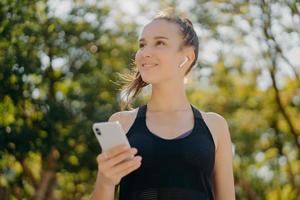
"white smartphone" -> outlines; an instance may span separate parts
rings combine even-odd
[[[106,151],[118,145],[126,144],[129,148],[130,146],[130,145],[126,135],[121,125],[118,121],[115,121],[111,122],[102,122],[94,123],[93,126],[93,131],[101,147],[102,151]],[[132,155],[132,157],[125,159],[132,159],[133,157]]]

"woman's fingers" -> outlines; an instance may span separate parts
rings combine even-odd
[[[141,156],[137,156],[135,157],[131,160],[120,163],[122,164],[116,165],[114,168],[113,166],[112,173],[117,174],[118,174],[127,169],[132,167],[137,166],[140,164],[142,159]]]
[[[119,145],[117,146],[112,148],[106,151],[101,153],[97,158],[97,160],[98,162],[105,161],[112,158],[113,157],[114,157],[119,154],[127,150],[128,148],[129,150],[129,147],[125,145]]]
[[[122,178],[126,175],[140,167],[141,163],[141,156],[138,156],[134,157],[134,156],[137,152],[137,148],[131,148],[127,146],[123,145],[120,145],[106,151],[97,156],[98,168],[99,176],[102,180],[102,181],[107,183],[110,184],[118,184],[121,179]],[[127,158],[132,158],[133,159],[129,159]]]
[[[127,161],[129,162],[133,162],[129,164],[121,170],[117,172],[117,176],[121,177],[121,178],[127,175],[133,171],[137,169],[141,166],[141,160],[142,158],[138,156],[136,157],[135,158],[135,159],[131,161]]]
[[[107,161],[107,166],[110,167],[111,167],[123,161],[127,158],[133,158],[133,156],[137,153],[137,149],[136,148],[133,148],[129,149],[124,152],[123,152],[112,158]]]

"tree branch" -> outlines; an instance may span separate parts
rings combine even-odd
[[[31,171],[28,167],[25,162],[25,159],[23,159],[19,161],[23,169],[25,175],[29,178],[35,189],[39,188],[38,187],[38,183],[34,176],[33,175]]]
[[[51,195],[53,188],[53,186],[56,182],[56,173],[57,163],[56,161],[58,157],[57,154],[57,150],[54,148],[52,148],[46,160],[43,160],[42,166],[43,166],[41,174],[41,183],[40,183],[35,195],[33,199],[36,200],[43,200],[47,199],[47,195]]]
[[[298,135],[296,129],[291,120],[282,102],[279,89],[278,88],[277,81],[275,77],[276,71],[278,67],[277,64],[276,55],[277,57],[277,51],[273,52],[272,50],[273,50],[272,46],[270,43],[269,39],[271,39],[270,32],[270,14],[269,7],[264,0],[262,0],[260,5],[262,10],[267,17],[263,17],[264,26],[263,27],[263,32],[266,39],[266,42],[268,46],[268,53],[270,57],[271,61],[271,67],[267,69],[269,69],[270,77],[271,75],[272,84],[275,94],[275,100],[280,111],[284,118],[287,123],[291,133],[294,139],[294,141],[298,149],[298,156],[299,158],[300,146],[300,142],[298,139]]]

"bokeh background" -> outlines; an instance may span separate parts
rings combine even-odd
[[[85,0],[0,0],[0,199],[68,200],[81,199],[88,199],[93,189],[97,170],[96,156],[101,152],[91,128],[92,123],[98,121],[106,121],[112,113],[119,111],[120,94],[118,88],[118,73],[127,73],[132,67],[132,60],[138,47],[137,39],[143,27],[159,10],[172,6],[192,20],[200,41],[200,50],[197,65],[187,79],[187,91],[190,102],[205,112],[216,112],[225,117],[229,125],[233,144],[235,186],[237,199],[248,200],[300,200],[300,24],[300,0],[167,0],[161,1],[139,0]],[[151,88],[146,88],[132,106],[136,107],[146,102]]]

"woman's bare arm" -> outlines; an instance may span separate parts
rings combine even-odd
[[[109,187],[104,185],[100,182],[98,178],[97,177],[96,185],[95,183],[95,188],[91,196],[90,200],[114,200],[114,194],[115,186]]]
[[[90,200],[113,200],[114,198],[115,186],[120,182],[121,178],[125,176],[140,167],[141,163],[141,156],[135,156],[133,160],[123,162],[123,160],[130,156],[134,156],[138,151],[134,148],[128,148],[124,149],[125,145],[123,145],[112,148],[104,153],[108,156],[109,154],[110,159],[106,158],[103,153],[103,152],[97,156],[98,168],[97,178],[96,181],[93,193],[92,192]],[[119,112],[114,114],[110,117],[108,121],[119,121],[123,125],[124,122],[122,118],[122,114],[123,113]]]
[[[226,121],[221,115],[215,114],[214,117],[214,130],[217,137],[218,144],[216,150],[215,156],[214,179],[214,192],[216,200],[235,200],[235,192],[234,185],[233,168],[232,163],[233,159],[232,152],[232,145],[228,125]]]

